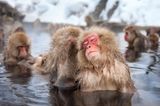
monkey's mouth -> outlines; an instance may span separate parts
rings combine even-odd
[[[88,55],[96,54],[96,51],[91,51],[87,53],[89,54]]]

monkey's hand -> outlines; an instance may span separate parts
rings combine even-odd
[[[28,63],[32,65],[36,62],[36,58],[35,58],[31,56],[29,56],[26,60]]]
[[[31,64],[26,60],[21,60],[22,61],[18,62],[18,65],[21,67],[31,69]]]

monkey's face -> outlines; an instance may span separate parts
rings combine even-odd
[[[125,41],[128,41],[128,32],[126,30],[124,37]]]
[[[24,45],[20,46],[17,46],[18,56],[19,58],[23,59],[27,57],[28,55],[29,46],[27,45],[22,46]]]
[[[8,45],[7,43],[8,49],[9,51],[12,56],[22,59],[27,58],[25,57],[29,56],[30,52],[30,46],[31,44],[29,38],[24,34],[26,33],[16,32],[18,33],[13,33],[13,34],[9,36]]]
[[[86,58],[90,61],[93,60],[95,60],[100,57],[100,47],[99,49],[98,45],[100,41],[99,37],[96,33],[92,33],[88,35],[84,38],[84,40],[82,44],[82,48],[84,49],[85,53],[84,53]]]
[[[125,30],[125,34],[124,37],[125,41],[130,41],[133,36],[133,31],[131,31],[127,30],[126,32]]]
[[[135,30],[127,30],[126,32],[125,30],[125,34],[124,37],[125,41],[130,42],[131,42],[135,39],[136,35],[135,34]]]

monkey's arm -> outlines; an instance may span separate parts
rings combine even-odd
[[[8,50],[5,46],[3,53],[3,58],[4,56],[3,60],[3,64],[9,66],[13,66],[17,64],[17,59],[10,55]]]
[[[9,65],[7,66],[12,66],[17,65],[17,60],[13,58],[7,58],[9,59],[4,59],[4,64]]]

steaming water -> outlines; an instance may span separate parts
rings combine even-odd
[[[137,91],[133,96],[114,92],[105,91],[84,93],[76,92],[50,92],[49,88],[48,77],[47,75],[42,75],[35,73],[30,77],[28,78],[16,78],[11,77],[11,74],[7,72],[4,68],[4,66],[0,66],[0,106],[159,106],[160,102],[160,51],[158,55],[158,53],[143,53],[141,57],[137,61],[132,63],[128,62],[126,63],[130,66],[132,78],[134,80]],[[38,54],[45,53],[49,48],[51,37],[48,33],[44,32],[39,33],[38,31],[33,31],[33,28],[26,28],[26,30],[32,41],[32,52],[33,56],[37,56]],[[127,45],[125,41],[124,43],[123,36],[122,38],[123,33],[119,33],[118,36],[118,41],[120,44],[120,49],[122,53],[124,53]]]

